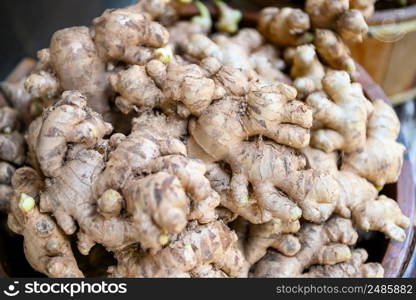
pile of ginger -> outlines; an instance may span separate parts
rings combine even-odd
[[[384,185],[396,182],[401,171],[405,147],[397,142],[400,124],[392,108],[381,100],[370,102],[358,81],[356,67],[344,42],[361,40],[368,29],[365,22],[374,2],[339,0],[308,0],[303,9],[267,7],[259,13],[257,28],[238,28],[242,13],[221,2],[216,1],[218,16],[215,23],[204,3],[196,2],[199,14],[189,20],[180,19],[181,1],[143,0],[126,8],[107,10],[87,27],[72,27],[57,31],[52,37],[49,48],[39,50],[35,69],[18,83],[2,83],[10,103],[19,103],[19,107],[1,106],[0,186],[8,193],[1,197],[2,209],[8,213],[8,226],[14,232],[23,236],[26,259],[34,269],[50,277],[85,277],[94,266],[79,262],[100,252],[112,258],[98,263],[106,265],[103,277],[383,277],[382,264],[367,261],[366,249],[355,248],[358,240],[367,238],[366,231],[380,231],[389,239],[404,241],[410,222],[396,202],[379,192]]]

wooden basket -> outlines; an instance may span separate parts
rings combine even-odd
[[[383,89],[390,98],[394,105],[401,103],[416,96],[416,4],[405,8],[384,10],[376,11],[369,21],[369,33],[362,43],[349,44],[354,59],[363,66],[372,77]]]
[[[416,277],[416,256],[415,249],[416,237],[413,225],[406,232],[407,236],[405,241],[401,243],[386,240],[381,237],[371,242],[372,249],[378,249],[373,254],[370,250],[370,257],[377,258],[376,260],[382,263],[385,269],[385,277]],[[407,154],[404,156],[404,164],[399,179],[397,183],[385,186],[383,193],[392,198],[396,199],[404,213],[414,222],[416,210],[415,195],[411,163]],[[28,266],[23,263],[24,259],[22,251],[23,246],[20,238],[13,247],[17,247],[17,249],[9,249],[10,245],[6,244],[4,240],[11,240],[5,231],[0,231],[0,277],[4,277],[17,276],[13,274],[23,274],[15,270],[19,268],[26,268],[25,273],[21,276],[34,276],[35,273],[30,274],[27,270]],[[371,78],[363,68],[357,65],[360,74],[359,81],[363,86],[366,95],[370,100],[383,99],[386,103],[391,103],[386,96],[383,91]],[[33,69],[33,60],[24,59],[16,68],[6,80],[17,80],[23,77]],[[196,12],[192,6],[184,6],[182,13],[183,16],[190,16],[195,14]],[[256,13],[250,12],[245,17],[245,23],[254,26],[253,22],[256,18]],[[19,252],[19,255],[15,255],[13,261],[7,260],[5,253]],[[399,141],[406,145],[402,134],[400,134]],[[5,270],[12,270],[13,272],[8,272]],[[4,216],[2,216],[4,222]]]

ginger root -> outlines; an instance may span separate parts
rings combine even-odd
[[[347,261],[353,256],[349,247],[357,242],[358,235],[354,229],[350,220],[338,217],[334,217],[322,225],[311,224],[311,223],[303,225],[298,235],[301,245],[301,249],[296,255],[289,257],[276,252],[270,251],[256,265],[253,272],[253,277],[302,277],[305,270],[314,265],[333,265]]]
[[[36,142],[35,151],[36,149],[36,157],[40,165],[43,174],[48,177],[53,177],[60,173],[60,169],[64,163],[64,158],[68,149],[68,143],[75,143],[81,144],[88,148],[92,148],[106,135],[112,131],[112,126],[108,123],[104,122],[99,114],[91,110],[87,105],[87,98],[77,91],[65,91],[58,102],[44,111],[41,122],[37,130],[33,130],[34,133],[38,133],[38,137],[33,137],[32,140]]]
[[[368,102],[357,79],[356,66],[344,42],[361,40],[367,30],[366,20],[371,12],[374,0],[306,0],[306,12],[295,8],[265,8],[260,14],[257,30],[252,28],[238,29],[242,14],[219,0],[214,0],[219,12],[216,25],[218,32],[211,32],[213,21],[208,8],[200,1],[193,2],[200,13],[189,20],[178,21],[181,11],[175,11],[184,1],[142,0],[126,8],[108,9],[88,27],[81,26],[59,30],[53,35],[49,47],[38,52],[38,63],[30,65],[31,75],[3,83],[2,87],[13,109],[0,96],[0,209],[9,210],[9,227],[23,236],[26,255],[33,268],[51,277],[81,277],[99,273],[88,271],[85,262],[92,259],[100,271],[108,268],[109,277],[196,277],[223,278],[250,277],[378,277],[384,275],[380,263],[365,263],[368,254],[362,249],[354,249],[358,236],[355,230],[378,231],[397,241],[404,241],[410,222],[395,201],[377,192],[383,185],[397,180],[402,164],[404,147],[396,142],[400,125],[392,109],[380,101]],[[32,167],[16,168],[25,163]]]
[[[220,16],[217,23],[216,22],[216,27],[220,32],[224,32],[232,34],[238,31],[238,24],[241,20],[242,18],[242,14],[239,10],[235,9],[234,9],[229,6],[224,2],[220,0],[216,0],[215,3],[219,10]]]
[[[199,275],[202,267],[210,264],[214,266],[230,277],[243,277],[247,276],[248,268],[247,264],[242,254],[235,246],[237,239],[237,235],[225,225],[219,221],[215,221],[204,225],[198,225],[194,222],[189,224],[185,231],[179,234],[164,248],[154,255],[143,254],[137,253],[137,249],[129,248],[115,254],[118,264],[109,269],[110,277],[190,277],[195,273]]]
[[[93,20],[92,32],[91,34],[97,49],[99,56],[105,61],[122,61],[131,64],[137,64],[142,65],[154,58],[155,50],[164,47],[168,44],[169,34],[166,28],[157,22],[153,21],[150,14],[142,10],[144,3],[140,8],[133,6],[122,9],[117,9],[107,10],[99,17]],[[143,1],[148,3],[152,1]]]
[[[354,79],[356,76],[356,68],[355,63],[350,54],[350,51],[340,38],[335,33],[330,30],[321,29],[317,29],[315,32],[314,44],[319,55],[323,60],[326,63],[331,67],[338,70],[342,70],[347,71]]]
[[[270,44],[265,44],[263,38],[260,33],[253,29],[247,28],[240,30],[237,34],[231,37],[223,34],[218,34],[210,38],[202,34],[194,34],[184,43],[181,46],[186,55],[191,56],[191,59],[201,60],[205,58],[211,57],[215,58],[224,66],[242,70],[250,80],[258,79],[263,81],[270,82],[282,81],[289,84],[290,80],[281,70],[283,61],[279,58],[277,50]]]
[[[105,61],[99,55],[98,50],[91,37],[89,28],[83,26],[63,29],[55,32],[51,39],[50,47],[37,54],[41,62],[37,69],[25,82],[25,88],[30,93],[33,98],[39,98],[48,99],[57,97],[61,91],[73,90],[77,90],[83,93],[88,99],[88,105],[95,111],[107,116],[110,110],[108,102],[109,93],[107,79],[107,74]],[[42,65],[44,69],[40,69]]]
[[[402,213],[400,208],[394,200],[383,195],[379,196],[376,188],[367,180],[344,168],[344,162],[341,166],[339,172],[337,164],[338,158],[336,153],[326,153],[320,150],[311,148],[305,148],[301,150],[306,156],[310,165],[314,169],[326,171],[332,174],[338,183],[340,190],[340,197],[335,209],[335,212],[346,218],[351,218],[357,227],[366,231],[371,230],[381,231],[388,237],[400,241],[404,241],[406,235],[404,230],[410,226],[410,220]]]
[[[352,256],[349,260],[345,262],[332,265],[324,265],[312,266],[307,273],[306,273],[301,277],[320,278],[380,278],[384,277],[384,270],[381,264],[377,263],[365,263],[368,257],[367,252],[363,249],[357,249],[352,251]]]
[[[24,140],[22,135],[18,131],[18,113],[16,110],[9,107],[2,107],[0,110],[0,160],[6,161],[12,163],[16,165],[21,165],[24,161],[25,157]]]
[[[72,251],[69,239],[58,227],[53,218],[39,210],[37,202],[40,193],[43,188],[43,181],[36,171],[28,167],[24,167],[17,170],[12,179],[12,184],[14,191],[10,206],[10,212],[8,218],[8,226],[16,233],[24,236],[24,246],[26,258],[34,269],[50,277],[84,277],[78,267]]]
[[[374,11],[374,5],[377,0],[349,0],[350,8],[353,9],[359,10],[362,14],[367,21],[372,15]]]
[[[396,141],[398,137],[400,129],[400,122],[392,107],[380,100],[373,102],[373,103],[373,111],[369,118],[367,125],[366,137],[367,137],[365,146],[359,151],[350,153],[344,158],[343,170],[353,172],[360,176],[365,178],[377,186],[381,187],[389,183],[397,182],[403,163],[403,158],[405,147]]]
[[[10,202],[13,194],[13,190],[11,186],[11,179],[16,170],[14,166],[6,162],[4,162],[0,161],[0,212],[3,212],[7,213],[9,211],[10,207]]]
[[[247,260],[250,264],[254,264],[266,254],[268,248],[273,248],[277,250],[281,253],[287,256],[293,256],[301,249],[301,245],[297,237],[293,233],[299,232],[300,226],[299,221],[293,222],[283,222],[278,220],[274,220],[267,223],[256,225],[258,224],[250,224],[246,239],[247,239],[244,246],[245,255]]]
[[[371,103],[365,97],[361,85],[355,82],[351,83],[349,75],[343,71],[329,71],[322,80],[323,92],[310,93],[305,102],[312,107],[314,115],[314,120],[320,123],[312,133],[310,145],[328,152],[336,150],[342,150],[347,153],[361,150],[365,146],[366,140],[366,131],[367,117],[371,113],[372,107]]]
[[[87,254],[96,242],[111,250],[121,249],[138,241],[143,249],[149,249],[155,254],[169,239],[169,235],[181,232],[189,220],[197,220],[201,223],[208,223],[216,218],[215,208],[219,205],[219,196],[211,188],[208,180],[204,177],[205,167],[199,162],[186,157],[186,147],[177,139],[183,130],[183,126],[180,121],[176,127],[163,116],[153,116],[145,114],[136,121],[132,132],[127,138],[121,134],[115,134],[110,138],[109,145],[113,148],[108,155],[108,162],[97,150],[85,148],[85,139],[79,140],[66,154],[63,159],[64,163],[56,169],[41,196],[40,205],[42,212],[52,212],[60,226],[68,236],[76,232],[76,222],[80,229],[78,233],[78,247],[81,253]],[[45,119],[43,127],[50,121],[51,113]],[[58,103],[57,109],[62,108],[62,103]],[[165,136],[169,131],[173,136]],[[40,141],[43,137],[41,130]]]
[[[264,37],[277,46],[297,46],[312,41],[312,36],[308,32],[310,28],[310,20],[308,15],[303,10],[286,7],[284,8],[269,7],[262,10],[260,16],[258,23],[258,31],[263,34]]]
[[[302,96],[306,96],[313,92],[317,90],[321,90],[322,86],[321,81],[325,75],[325,71],[324,67],[319,60],[316,54],[314,47],[308,44],[306,45],[298,46],[295,51],[292,58],[291,77],[295,79],[293,83],[298,92]]]
[[[361,42],[368,30],[368,27],[363,16],[359,10],[351,9],[349,7],[349,0],[307,0],[305,4],[305,10],[310,17],[313,28],[326,29],[332,29],[337,31],[345,41]]]

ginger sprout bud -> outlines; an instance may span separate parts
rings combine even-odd
[[[217,5],[220,11],[220,17],[216,25],[217,29],[222,32],[230,33],[234,33],[238,31],[239,28],[238,25],[242,18],[242,14],[239,10],[233,9],[226,4],[222,1],[216,1],[216,5]]]
[[[165,234],[161,235],[159,238],[159,242],[162,246],[166,245],[169,241],[169,236]]]
[[[11,127],[7,126],[9,127],[5,127],[3,130],[4,133],[6,134],[10,134],[12,131]]]
[[[198,1],[196,1],[195,4],[201,14],[192,18],[192,22],[198,24],[207,29],[211,29],[212,25],[212,19],[210,13],[208,9],[202,2]]]
[[[110,189],[104,192],[97,202],[98,206],[98,212],[105,217],[108,218],[114,217],[119,215],[123,205],[122,204],[122,196],[117,191]]]
[[[173,58],[173,53],[171,48],[169,47],[162,47],[164,48],[160,48],[155,51],[155,55],[158,60],[165,64],[169,63]]]
[[[249,197],[245,197],[241,199],[240,198],[240,202],[244,204],[247,204],[249,201],[250,200]]]
[[[21,193],[19,203],[19,208],[25,213],[27,213],[32,210],[35,205],[35,199],[25,193]]]

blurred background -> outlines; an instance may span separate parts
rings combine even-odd
[[[25,0],[0,0],[0,32],[2,39],[0,46],[0,79],[3,80],[7,75],[23,57],[36,57],[37,50],[48,47],[50,38],[54,32],[60,29],[72,26],[83,25],[89,25],[93,18],[97,17],[107,8],[123,7],[136,2],[132,0]]]

